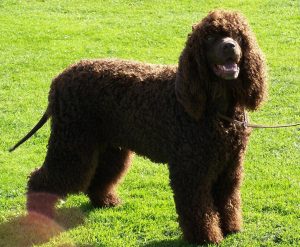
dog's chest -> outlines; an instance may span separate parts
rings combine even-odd
[[[227,161],[234,160],[241,155],[244,151],[246,147],[250,133],[250,132],[242,127],[238,126],[230,125],[229,127],[225,128],[224,126],[220,127],[217,127],[215,132],[216,136],[216,140],[218,140],[217,148],[216,153],[220,156],[219,159],[221,162],[224,161],[229,162]]]
[[[204,122],[197,126],[189,126],[189,130],[186,130],[183,134],[183,136],[178,143],[182,148],[183,156],[188,155],[190,158],[202,160],[203,162],[207,162],[216,163],[221,165],[230,160],[236,159],[244,150],[246,146],[249,134],[247,130],[237,126],[231,125],[225,127],[223,123],[219,122]]]

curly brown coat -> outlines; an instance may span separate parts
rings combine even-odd
[[[240,13],[217,10],[211,13],[195,26],[189,35],[184,49],[180,57],[178,67],[145,64],[137,62],[114,59],[102,60],[85,60],[69,67],[53,80],[49,96],[49,104],[44,123],[51,115],[51,132],[46,159],[42,167],[31,174],[28,184],[28,209],[52,216],[57,198],[82,191],[88,195],[93,205],[98,207],[115,205],[120,202],[114,190],[129,166],[132,154],[131,150],[150,159],[155,162],[168,163],[170,174],[170,182],[173,192],[180,225],[185,239],[191,243],[220,242],[226,234],[241,230],[241,207],[240,188],[243,171],[242,164],[247,141],[250,131],[234,124],[220,119],[217,113],[222,113],[234,119],[243,120],[244,109],[256,110],[265,97],[266,78],[264,58],[244,17]],[[207,36],[215,34],[235,38],[239,36],[242,55],[240,63],[240,73],[237,79],[225,80],[215,76],[209,66],[204,42]]]

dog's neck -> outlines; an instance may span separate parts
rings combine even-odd
[[[219,113],[232,116],[234,112],[234,109],[236,105],[233,97],[232,92],[227,86],[226,88],[225,83],[227,82],[221,81],[217,83],[216,83],[214,88],[210,88],[210,96],[208,100],[209,108],[213,110],[215,113]]]

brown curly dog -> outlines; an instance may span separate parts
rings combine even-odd
[[[29,211],[35,211],[52,217],[57,200],[71,193],[85,192],[95,207],[112,206],[120,203],[115,191],[117,185],[129,166],[133,151],[150,159],[155,162],[168,163],[170,174],[170,183],[173,190],[176,207],[184,237],[189,243],[219,243],[226,234],[240,231],[242,222],[240,188],[243,170],[242,164],[248,137],[250,131],[235,123],[220,118],[220,113],[232,119],[243,121],[244,109],[256,110],[264,98],[266,90],[265,62],[261,51],[244,17],[239,12],[213,11],[193,28],[187,39],[186,45],[180,57],[178,67],[145,64],[137,62],[114,59],[100,60],[85,60],[69,67],[54,79],[51,86],[47,111],[35,128],[12,149],[24,142],[51,117],[51,133],[46,158],[42,167],[31,174],[28,184],[28,196],[27,207]]]

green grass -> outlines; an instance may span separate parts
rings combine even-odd
[[[283,1],[279,0],[181,1],[94,1],[12,1],[0,0],[0,170],[0,247],[28,247],[35,243],[41,246],[146,246],[188,246],[181,239],[181,232],[176,221],[176,215],[171,191],[169,187],[167,166],[153,164],[139,156],[135,158],[132,168],[119,189],[119,193],[123,200],[122,206],[112,209],[95,210],[91,208],[86,197],[82,195],[69,197],[66,202],[59,204],[59,216],[56,222],[40,221],[36,218],[24,218],[25,208],[25,196],[27,177],[33,169],[41,165],[45,155],[47,139],[49,135],[49,124],[14,153],[10,154],[6,150],[34,125],[45,109],[47,102],[47,96],[51,79],[67,66],[83,58],[117,57],[157,63],[175,64],[183,47],[187,34],[191,29],[191,25],[201,19],[211,10],[217,8],[236,9],[242,11],[247,17],[268,60],[269,74],[269,100],[260,111],[251,114],[253,122],[270,124],[300,121],[300,50],[299,31],[300,27],[299,4],[297,0]],[[244,220],[244,232],[227,237],[220,246],[300,246],[300,141],[299,128],[277,130],[255,130],[252,135],[245,162],[245,179],[242,189]]]

